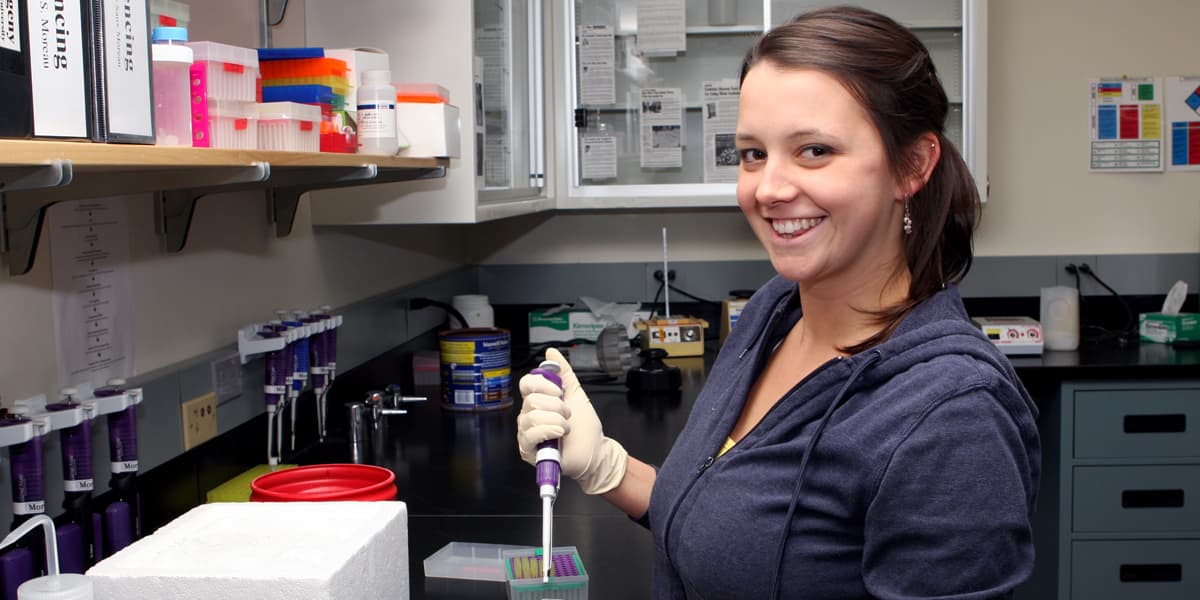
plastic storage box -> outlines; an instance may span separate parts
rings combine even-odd
[[[320,139],[321,107],[314,105],[302,104],[294,102],[272,102],[257,105],[258,123],[258,148],[262,150],[283,151],[316,152],[320,151]]]
[[[316,105],[321,109],[320,140],[320,152],[355,153],[357,149],[357,134],[353,122],[347,116],[343,106],[343,97],[333,93],[329,87],[317,85],[299,85],[297,86],[271,86],[263,88],[263,101],[268,102],[288,101]]]
[[[209,140],[209,147],[217,148],[250,150],[257,149],[258,130],[257,125],[258,113],[254,102],[250,102],[210,99],[207,104],[208,112],[206,134]],[[193,120],[193,137],[195,138],[202,129],[198,129],[197,122]]]
[[[530,547],[464,542],[450,542],[423,561],[425,577],[486,581],[504,582],[508,579],[504,563],[503,552],[508,551],[531,552]]]
[[[554,570],[548,582],[543,582],[540,568],[541,562],[541,549],[526,548],[517,550],[507,550],[502,552],[509,586],[509,600],[542,600],[546,598],[552,598],[564,600],[587,600],[588,577],[575,546],[553,547],[552,554]]]
[[[205,94],[208,99],[254,102],[258,99],[259,64],[257,50],[210,42],[192,42],[187,45],[193,49],[195,64],[204,66],[203,73]]]
[[[150,25],[151,29],[162,26],[187,28],[190,21],[190,8],[188,4],[171,0],[150,0],[149,4],[150,12]]]
[[[431,83],[400,83],[395,85],[397,93],[397,102],[406,103],[450,103],[449,91],[445,87]]]

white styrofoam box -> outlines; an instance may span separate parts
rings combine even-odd
[[[131,598],[170,598],[174,600],[210,600],[226,598],[340,600],[409,599],[407,510],[404,502],[322,502],[302,503],[247,502],[206,504],[195,508],[151,534],[98,563],[86,573],[94,582],[96,600],[123,600]]]
[[[398,136],[403,147],[405,138],[410,145],[399,152],[399,156],[412,157],[441,157],[458,158],[460,154],[460,128],[459,109],[453,105],[441,103],[396,103],[396,108]]]
[[[346,95],[345,100],[346,112],[355,113],[357,108],[356,90],[361,84],[362,73],[371,70],[386,70],[390,72],[390,64],[389,55],[384,51],[377,48],[362,47],[358,48],[325,49],[325,57],[343,60],[347,65],[347,78],[349,82],[349,91]]]
[[[310,152],[319,152],[319,132],[321,120],[321,110],[320,106],[289,102],[273,102],[257,104],[258,126],[258,138],[257,145],[259,150]]]

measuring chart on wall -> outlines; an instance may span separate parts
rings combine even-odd
[[[1163,106],[1161,81],[1151,78],[1115,78],[1092,80],[1091,85],[1090,161],[1089,170],[1093,172],[1127,172],[1132,171],[1161,172],[1163,168]]]
[[[1167,77],[1165,81],[1165,91],[1164,96],[1168,147],[1167,156],[1167,170],[1200,171],[1200,77]]]
[[[102,386],[110,377],[130,377],[133,367],[132,295],[129,260],[128,210],[125,197],[59,202],[48,209],[54,291],[53,298],[60,382],[66,385],[89,383]]]

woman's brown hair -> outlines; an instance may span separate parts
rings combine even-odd
[[[883,327],[876,335],[843,350],[854,354],[887,340],[907,313],[950,283],[959,282],[969,270],[973,259],[972,236],[979,216],[979,197],[975,183],[960,153],[944,137],[944,126],[950,105],[927,48],[912,32],[888,17],[862,8],[839,6],[806,12],[764,34],[748,53],[741,67],[741,81],[753,66],[763,61],[782,69],[814,69],[838,79],[867,112],[882,138],[891,168],[900,177],[912,176],[917,170],[913,149],[919,137],[929,131],[936,135],[942,154],[927,183],[909,200],[913,234],[904,236],[904,252],[911,276],[908,297],[896,305],[871,312]]]

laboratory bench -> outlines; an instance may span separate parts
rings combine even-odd
[[[341,374],[329,400],[331,436],[322,443],[300,443],[304,450],[287,461],[302,464],[352,461],[351,448],[345,432],[344,403],[365,399],[366,392],[400,382],[406,394],[428,395],[427,402],[408,405],[409,414],[386,417],[379,434],[371,439],[365,461],[394,470],[399,499],[407,503],[409,518],[409,560],[412,598],[505,598],[505,584],[423,577],[423,560],[451,541],[532,546],[540,545],[540,504],[534,483],[534,469],[518,458],[515,428],[519,399],[509,408],[485,412],[458,412],[442,409],[437,388],[411,388],[411,353],[435,346],[428,335]],[[1049,352],[1039,357],[1011,357],[1012,363],[1039,405],[1043,450],[1043,475],[1036,522],[1038,563],[1032,580],[1018,592],[1017,598],[1081,598],[1059,586],[1072,577],[1071,561],[1087,559],[1096,570],[1121,568],[1097,556],[1097,550],[1120,550],[1122,540],[1136,550],[1192,548],[1200,533],[1181,520],[1182,531],[1126,532],[1113,536],[1070,529],[1080,500],[1072,492],[1072,478],[1059,476],[1073,469],[1118,464],[1126,469],[1142,465],[1194,468],[1200,463],[1200,444],[1195,436],[1200,414],[1195,414],[1179,457],[1153,460],[1075,458],[1072,430],[1062,424],[1074,422],[1075,413],[1063,414],[1063,406],[1082,407],[1086,398],[1105,393],[1102,414],[1120,420],[1122,405],[1137,407],[1144,392],[1154,402],[1166,402],[1170,413],[1200,410],[1200,350],[1183,350],[1161,345],[1134,344],[1127,346],[1087,346],[1075,352]],[[577,547],[589,577],[589,597],[633,599],[650,597],[653,543],[649,532],[601,499],[582,494],[573,482],[564,481],[555,509],[554,545]],[[608,435],[620,441],[634,457],[660,464],[685,422],[716,350],[714,346],[705,358],[668,360],[683,371],[682,393],[673,397],[632,400],[621,383],[584,384]],[[145,500],[150,530],[198,502],[189,498],[261,461],[258,451],[265,421],[260,417],[204,446],[220,456],[189,453],[145,474],[160,493]],[[530,368],[529,362],[516,361],[515,376]],[[191,491],[173,491],[169,479]],[[1113,592],[1112,598],[1141,596]],[[1112,590],[1135,584],[1114,583]]]

